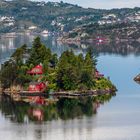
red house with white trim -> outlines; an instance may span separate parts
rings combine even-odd
[[[42,92],[46,90],[46,88],[47,88],[45,83],[43,82],[31,82],[29,85],[28,91],[31,92]]]
[[[28,74],[33,75],[42,75],[43,73],[43,66],[42,65],[38,65],[36,66],[29,71],[27,71]]]
[[[32,82],[29,84],[28,91],[31,93],[36,92],[40,92],[38,93],[43,92],[45,91],[47,87],[45,83],[43,82]],[[27,71],[27,74],[34,75],[42,75],[43,73],[43,66],[42,65],[38,65],[36,66],[29,71]]]

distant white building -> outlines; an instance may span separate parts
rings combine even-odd
[[[25,7],[20,8],[23,10],[27,10],[27,8]]]
[[[47,30],[45,30],[41,32],[41,35],[45,37],[48,37],[49,35],[49,31]]]
[[[43,0],[42,2],[40,2],[36,5],[39,6],[44,6],[46,4]]]
[[[58,2],[54,2],[54,7],[59,7],[60,6]]]
[[[105,16],[104,15],[103,19],[116,18],[118,17],[114,14],[109,14]]]
[[[57,23],[54,19],[51,24],[53,26],[57,24]]]
[[[128,16],[126,19],[132,22],[139,22],[140,20],[140,14],[139,13],[135,13],[135,15]]]
[[[87,33],[83,33],[82,32],[81,37],[88,37],[90,35]]]
[[[15,24],[12,22],[8,22],[10,23],[4,23],[4,26],[13,26]]]
[[[100,21],[98,21],[99,26],[100,25],[102,25],[106,24],[106,22],[102,20]]]
[[[40,33],[42,34],[49,34],[49,31],[47,30],[45,30]]]
[[[38,29],[37,28],[37,26],[31,26],[27,29],[32,30]]]

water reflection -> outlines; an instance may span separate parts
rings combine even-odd
[[[40,122],[56,120],[60,119],[64,120],[78,118],[76,117],[88,116],[92,116],[92,115],[97,113],[97,109],[101,106],[99,105],[102,104],[106,101],[108,101],[110,100],[112,96],[110,95],[107,96],[95,98],[94,99],[90,97],[91,98],[82,98],[78,100],[79,99],[65,99],[67,98],[60,99],[60,101],[55,104],[44,106],[31,105],[21,102],[13,102],[10,98],[10,97],[5,96],[1,96],[0,104],[0,108],[1,112],[5,117],[5,118],[9,118],[12,122],[25,123],[27,123],[31,121],[35,121]]]
[[[99,61],[98,65],[98,69],[106,75],[111,77],[111,81],[117,85],[118,90],[117,97],[113,99],[110,103],[103,106],[99,109],[100,103],[96,102],[92,107],[87,107],[87,111],[90,108],[88,112],[92,112],[93,113],[92,117],[85,117],[86,113],[82,113],[81,116],[72,116],[76,119],[69,119],[71,114],[64,111],[60,108],[60,112],[58,111],[56,106],[50,106],[44,110],[44,107],[29,106],[28,104],[18,103],[18,105],[7,99],[0,101],[0,118],[1,122],[0,133],[0,139],[13,140],[11,139],[17,140],[21,139],[32,140],[56,140],[54,139],[63,140],[69,139],[76,140],[93,140],[91,139],[100,140],[130,140],[128,139],[139,140],[140,138],[140,101],[139,103],[140,97],[139,90],[140,92],[140,86],[136,84],[133,80],[134,76],[139,73],[140,69],[139,65],[140,63],[140,57],[136,57],[140,52],[139,47],[140,47],[139,43],[135,45],[130,43],[121,43],[122,45],[117,44],[113,46],[107,46],[99,45],[96,47],[97,53],[108,53],[108,55],[100,55],[98,59]],[[51,39],[42,38],[54,52],[60,53],[66,49],[70,49],[73,45],[66,45],[59,43],[56,41],[53,42],[56,46],[52,47],[54,44],[51,46],[52,43]],[[3,57],[3,60],[9,56],[14,49],[6,49],[6,51],[2,50],[4,47],[0,42],[0,62]],[[79,45],[75,44],[74,49],[78,52],[83,52],[87,49],[87,44],[83,44]],[[16,45],[19,36],[16,37],[17,41],[13,48],[20,47]],[[78,111],[74,111],[78,114],[84,110]],[[32,44],[31,39],[27,43]],[[60,114],[65,114],[66,116],[64,117]],[[63,118],[68,120],[59,120]],[[33,121],[37,123],[29,123]],[[94,45],[88,45],[89,46],[96,46]],[[117,53],[120,56],[116,56]],[[30,36],[27,36],[28,39]],[[123,57],[127,55],[127,57]],[[109,55],[114,54],[116,55]]]
[[[83,52],[87,50],[89,48],[93,48],[95,54],[114,54],[118,55],[125,56],[132,54],[137,56],[138,55],[139,57],[140,53],[140,43],[136,42],[127,42],[113,43],[114,42],[107,44],[82,44],[83,43],[79,44],[69,44],[68,47],[71,48],[83,50]]]
[[[99,53],[108,54],[115,54],[125,56],[130,55],[128,54],[140,55],[140,43],[138,42],[123,42],[119,43],[101,44],[95,44],[97,43],[91,44],[78,43],[72,44],[65,44],[61,42],[57,41],[57,39],[53,37],[46,37],[40,36],[43,43],[52,50],[52,52],[56,53],[60,56],[62,52],[73,49],[75,53],[79,54],[80,53],[85,53],[89,47],[92,47],[94,51],[95,54],[101,54]],[[19,47],[24,44],[26,43],[29,46],[33,45],[32,44],[33,39],[37,36],[39,35],[35,34],[37,35],[20,34],[18,34],[14,37],[9,38],[3,37],[1,37],[0,40],[0,63],[3,63],[3,61],[7,60],[17,47]]]
[[[17,34],[16,36],[12,37],[7,37],[4,35],[1,36],[0,41],[0,64],[4,62],[4,61],[9,59],[9,58],[16,48],[21,46],[22,45],[26,43],[30,46],[31,46],[34,36],[30,35],[31,36],[24,34]]]

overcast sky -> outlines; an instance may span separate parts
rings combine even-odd
[[[77,4],[84,7],[99,8],[109,9],[113,8],[117,8],[132,7],[140,7],[140,0],[63,0],[63,2],[69,2],[67,3]],[[60,2],[62,0],[49,0],[50,1],[56,2]],[[47,2],[48,0],[33,0],[34,1],[45,1]]]

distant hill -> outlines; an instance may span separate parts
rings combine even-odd
[[[0,32],[7,32],[20,31],[29,29],[38,32],[42,31],[46,29],[50,31],[61,31],[65,32],[70,31],[77,27],[85,25],[98,23],[99,25],[118,24],[123,23],[121,22],[130,23],[139,23],[140,21],[140,8],[136,8],[132,9],[128,8],[120,9],[104,10],[88,8],[84,8],[80,7],[80,6],[62,2],[58,3],[59,2],[36,2],[25,0],[16,0],[10,1],[0,0]]]
[[[110,24],[100,25],[95,23],[95,24],[86,25],[79,27],[74,28],[73,30],[65,34],[63,37],[62,37],[58,39],[64,42],[68,43],[72,42],[72,43],[76,41],[87,42],[99,41],[104,42],[129,42],[133,42],[135,41],[140,42],[140,22],[128,23],[123,22],[121,23],[114,24]]]

